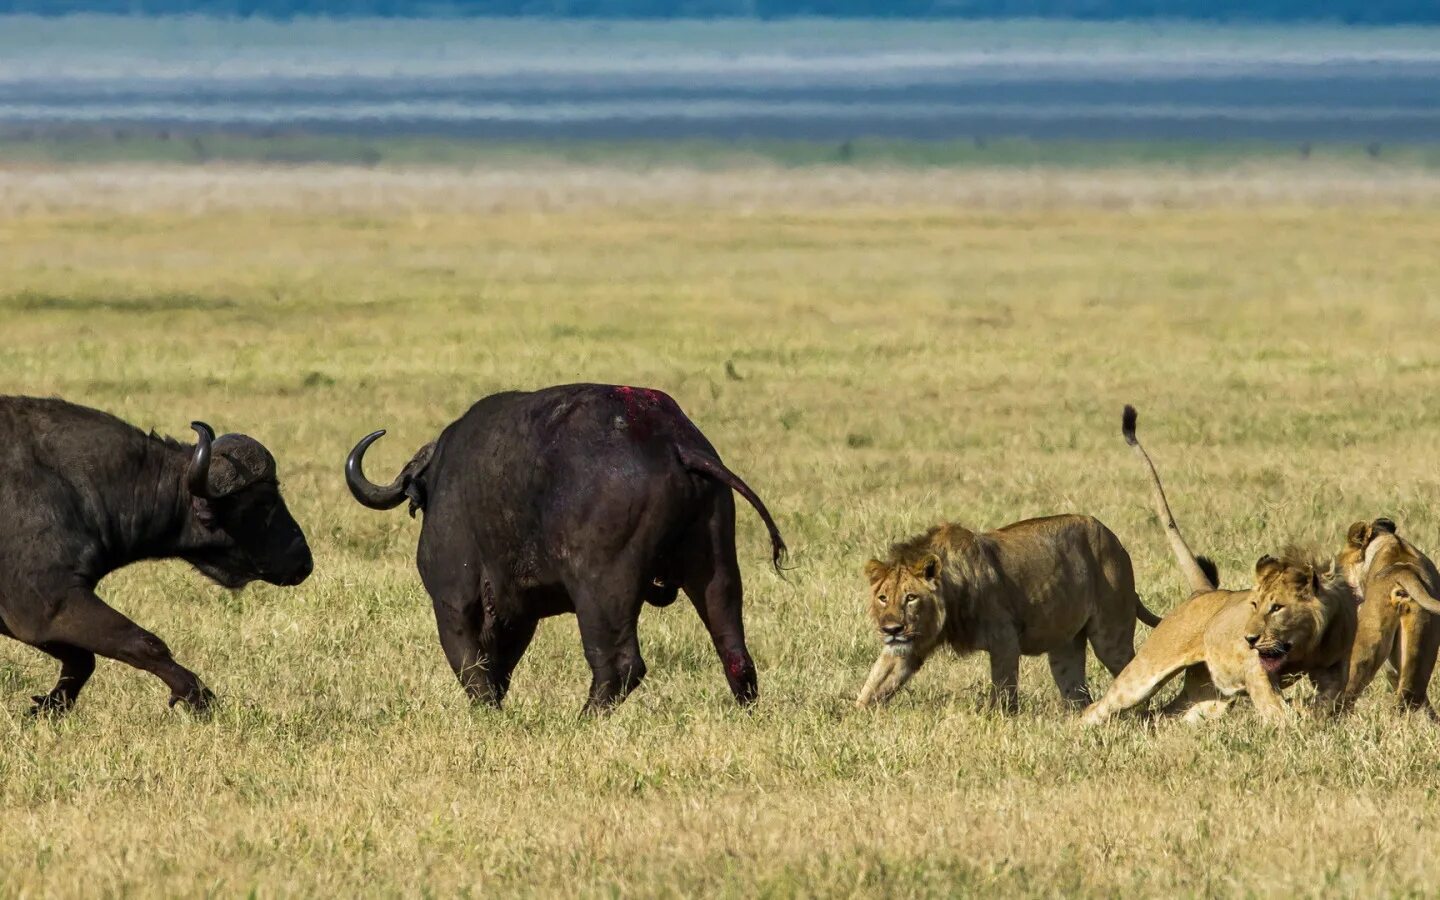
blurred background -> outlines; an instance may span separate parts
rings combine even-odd
[[[1240,152],[1308,156],[1319,152],[1430,161],[1426,146],[1440,139],[1440,53],[1440,5],[1431,0],[901,0],[501,0],[415,3],[389,0],[0,0],[0,158],[310,161],[362,163],[456,162],[483,150],[718,161],[738,153],[788,163],[888,160],[932,163],[1094,161],[1098,155],[1173,161]]]

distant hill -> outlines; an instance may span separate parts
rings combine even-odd
[[[194,14],[240,17],[289,18],[308,16],[341,17],[440,17],[521,16],[614,19],[716,18],[729,17],[770,19],[809,16],[853,18],[1006,18],[1029,17],[1092,20],[1141,19],[1185,19],[1209,21],[1327,21],[1374,25],[1440,23],[1440,0],[451,0],[163,0],[0,0],[0,14],[62,15],[80,13],[155,15]]]

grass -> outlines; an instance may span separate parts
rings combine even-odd
[[[1087,733],[1060,709],[1042,660],[1026,660],[1018,717],[983,713],[984,659],[936,662],[888,709],[858,714],[849,706],[877,649],[864,617],[860,564],[890,541],[947,517],[982,527],[1064,509],[1098,514],[1131,549],[1146,602],[1164,611],[1182,596],[1136,462],[1117,434],[1120,405],[1133,402],[1188,536],[1238,586],[1260,554],[1296,540],[1334,548],[1353,519],[1389,513],[1421,547],[1440,549],[1435,461],[1440,179],[1350,170],[936,172],[745,169],[716,173],[521,165],[478,173],[147,167],[0,171],[0,381],[6,391],[61,395],[179,435],[193,417],[261,437],[277,454],[287,495],[316,548],[318,572],[304,587],[226,594],[176,563],[140,566],[108,579],[101,594],[164,638],[223,698],[211,722],[168,709],[155,679],[106,662],[71,717],[31,723],[22,710],[56,675],[49,659],[12,641],[0,646],[0,896],[897,895],[1422,895],[1440,878],[1435,726],[1393,713],[1377,687],[1350,720],[1273,733],[1244,711],[1212,727],[1118,725]],[[769,572],[759,522],[742,511],[739,543],[763,699],[751,714],[734,709],[697,617],[685,604],[645,612],[640,630],[652,678],[611,717],[577,721],[587,677],[573,617],[545,622],[502,713],[469,709],[445,665],[412,560],[418,523],[357,507],[339,477],[345,451],[371,428],[391,429],[370,458],[378,478],[486,392],[575,380],[630,382],[669,390],[778,515],[796,564],[783,580]]]

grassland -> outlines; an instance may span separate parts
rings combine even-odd
[[[1059,709],[1043,661],[1026,661],[1017,718],[981,712],[984,660],[937,661],[887,710],[858,714],[849,706],[876,648],[863,619],[859,565],[889,541],[948,516],[981,527],[1063,509],[1098,514],[1129,546],[1149,605],[1164,611],[1182,595],[1135,464],[1117,435],[1120,404],[1133,401],[1189,537],[1239,585],[1259,554],[1295,540],[1334,547],[1352,519],[1390,513],[1423,548],[1440,549],[1437,485],[1440,178],[1421,172],[1263,167],[1207,174],[1171,171],[626,170],[515,164],[502,170],[108,168],[0,170],[0,383],[5,391],[63,395],[179,435],[193,417],[260,436],[278,453],[285,489],[317,552],[318,573],[302,588],[226,594],[177,564],[145,565],[110,578],[101,593],[166,639],[225,701],[209,722],[167,709],[158,681],[107,662],[70,718],[31,723],[21,713],[55,675],[50,660],[13,642],[0,646],[0,896],[905,895],[1001,894],[1338,896],[1427,894],[1440,877],[1440,730],[1393,713],[1377,690],[1350,720],[1275,733],[1244,712],[1213,727],[1119,725],[1086,733]],[[503,713],[469,710],[445,666],[412,562],[417,523],[355,506],[339,478],[344,452],[370,428],[391,429],[371,455],[374,473],[398,464],[482,393],[575,380],[631,382],[669,390],[778,514],[796,563],[783,580],[766,570],[764,538],[752,515],[740,517],[752,649],[762,670],[762,701],[751,714],[734,709],[695,613],[682,604],[645,613],[640,630],[652,678],[612,717],[577,721],[587,675],[572,618],[543,624]]]

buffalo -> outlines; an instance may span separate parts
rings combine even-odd
[[[69,710],[93,672],[97,653],[152,673],[170,687],[170,705],[182,702],[201,711],[215,699],[196,675],[176,662],[164,642],[105,603],[94,591],[104,575],[142,559],[181,558],[224,587],[237,589],[256,579],[279,585],[299,585],[314,567],[308,543],[280,494],[273,455],[255,439],[235,433],[217,437],[205,423],[191,423],[199,441],[193,446],[143,432],[109,414],[56,399],[0,396],[0,601],[0,633],[35,647],[61,661],[60,677],[52,691],[34,698],[34,713]]]
[[[346,480],[355,499],[371,509],[389,510],[409,499],[411,515],[424,510],[417,556],[418,571],[432,600],[441,646],[462,687],[473,701],[498,707],[506,696],[513,672],[542,618],[575,612],[592,681],[584,712],[595,713],[617,704],[640,684],[646,673],[636,632],[642,604],[669,605],[683,588],[709,633],[736,701],[749,705],[758,695],[756,668],[746,646],[742,617],[742,581],[735,548],[735,491],[754,507],[768,530],[777,571],[787,548],[761,498],[721,462],[714,448],[671,397],[657,390],[610,385],[578,384],[485,396],[414,456],[390,485],[376,485],[363,475],[363,455],[385,431],[370,433],[352,451],[346,463]]]

